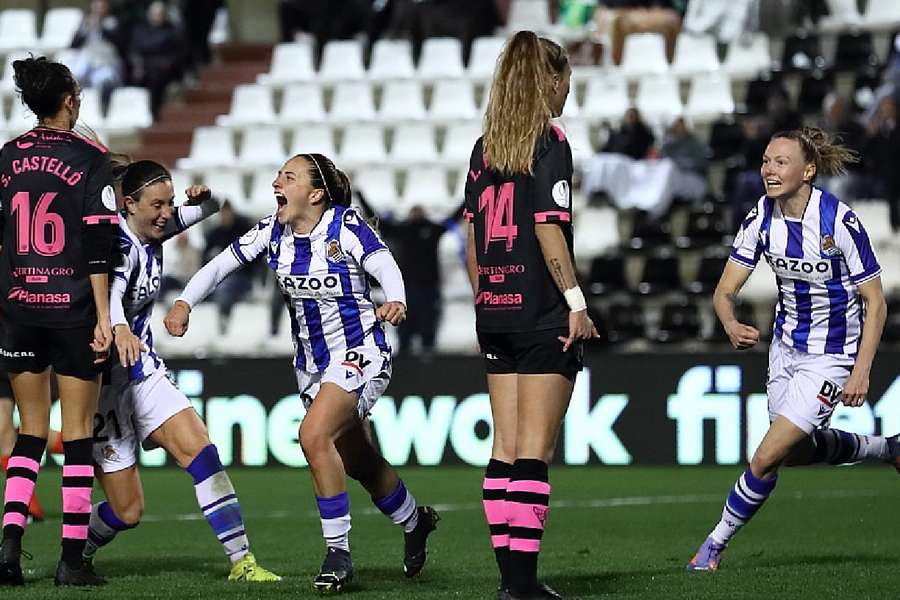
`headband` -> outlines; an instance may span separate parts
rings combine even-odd
[[[308,157],[314,164],[322,181],[324,186],[330,202],[334,203],[333,197],[328,189],[327,182],[325,178],[322,170],[314,156],[311,154],[305,154],[304,156]]]
[[[123,189],[123,195],[128,196],[132,196],[148,186],[167,179],[171,181],[171,175],[163,173],[149,180],[130,192],[125,194]],[[124,179],[124,173],[123,176]]]

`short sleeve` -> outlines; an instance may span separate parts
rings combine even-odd
[[[757,264],[762,252],[762,246],[759,233],[763,218],[762,201],[753,208],[749,212],[743,221],[734,239],[728,260],[748,269],[753,270]]]
[[[467,222],[471,222],[477,212],[477,196],[476,183],[481,176],[484,168],[483,163],[481,140],[478,140],[475,145],[470,158],[469,169],[466,175],[464,190],[464,202],[463,217]]]
[[[534,167],[534,219],[536,223],[569,223],[572,219],[572,186],[573,166],[571,149],[563,131],[554,125],[549,134],[549,149],[536,160]]]
[[[873,279],[881,274],[881,267],[864,226],[853,210],[846,210],[835,228],[835,242],[843,255],[849,271],[851,281],[855,284],[859,285]]]
[[[364,260],[376,252],[387,250],[387,246],[369,224],[363,220],[355,210],[349,209],[342,215],[341,242],[344,246],[343,251],[349,252],[358,264],[362,264]]]
[[[88,172],[86,181],[83,217],[84,223],[90,225],[102,223],[110,223],[114,224],[118,222],[118,218],[116,198],[112,183],[112,174],[110,162],[107,153],[102,153],[96,158]]]
[[[232,242],[230,249],[239,262],[246,264],[251,262],[266,250],[268,243],[270,239],[274,221],[273,217],[270,216],[260,221],[240,237]]]

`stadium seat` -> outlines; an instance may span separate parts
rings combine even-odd
[[[547,0],[513,0],[510,4],[509,14],[506,29],[512,33],[523,30],[529,30],[537,32],[549,32],[553,27],[550,16],[550,12]]]
[[[706,202],[691,209],[688,214],[688,222],[684,237],[680,236],[676,241],[676,247],[683,249],[703,248],[716,245],[721,246],[731,232],[726,216],[724,206],[712,202]]]
[[[712,123],[710,132],[709,145],[712,152],[712,159],[718,161],[724,160],[732,157],[740,153],[744,137],[742,132],[741,125],[734,119],[733,115],[726,115]]]
[[[573,86],[566,98],[561,116],[565,118],[578,118],[580,115],[580,107],[578,103],[576,91]]]
[[[28,52],[23,50],[17,50],[7,54],[4,58],[2,79],[0,79],[0,101],[4,95],[11,96],[15,93],[14,72],[12,64],[15,60],[23,59],[29,56]],[[0,51],[1,57],[4,51]]]
[[[873,200],[869,201],[857,201],[853,203],[852,208],[865,228],[871,243],[877,249],[880,247],[889,245],[894,238],[890,224],[889,208],[888,203],[882,200]]]
[[[685,32],[681,32],[677,37],[672,68],[672,74],[680,78],[690,78],[698,74],[718,71],[721,67],[718,57],[715,37],[708,35],[698,35]]]
[[[191,308],[189,329],[183,337],[178,339],[178,343],[166,344],[166,353],[170,356],[194,357],[202,358],[214,353],[216,340],[220,337],[218,308],[214,303],[206,302],[195,305]],[[159,340],[167,337],[164,327],[155,329]],[[154,319],[165,316],[165,310],[154,310]]]
[[[276,126],[256,126],[244,128],[238,161],[239,168],[250,169],[260,167],[269,167],[275,170],[281,166],[286,158],[281,128]]]
[[[506,39],[502,37],[480,37],[473,40],[472,48],[467,71],[467,75],[473,80],[482,81],[490,80],[493,76],[497,61],[503,49]]]
[[[329,120],[336,122],[369,121],[376,118],[372,87],[368,82],[354,82],[350,83],[344,82],[335,86],[331,107],[329,113]]]
[[[418,75],[421,79],[430,81],[434,80],[458,78],[464,76],[464,69],[462,59],[462,46],[460,40],[453,38],[429,38],[424,41],[418,67]]]
[[[269,72],[261,74],[257,77],[257,83],[271,85],[283,85],[298,82],[310,82],[316,78],[313,59],[313,47],[307,43],[283,43],[276,46],[273,52],[272,61]]]
[[[755,78],[761,73],[769,71],[772,65],[768,36],[763,33],[755,33],[743,38],[738,39],[730,43],[723,66],[725,72],[734,80],[747,80]]]
[[[224,337],[218,335],[214,346],[219,352],[234,356],[257,356],[261,354],[263,344],[270,337],[270,320],[268,303],[237,302],[233,308]]]
[[[171,169],[170,172],[172,179],[172,183],[175,194],[175,201],[176,205],[180,205],[186,198],[184,193],[187,188],[194,184],[194,178],[192,174],[178,169]]]
[[[294,129],[289,147],[289,155],[292,156],[297,154],[310,153],[319,153],[329,157],[334,157],[336,154],[332,129],[329,125],[323,124],[312,124]]]
[[[104,118],[102,112],[100,93],[99,89],[95,88],[83,88],[82,93],[78,121],[80,125],[85,125],[96,131],[102,129],[104,125]]]
[[[735,104],[732,92],[731,82],[727,75],[720,72],[696,74],[691,80],[686,107],[683,114],[694,124],[709,123],[724,115],[731,115],[735,109]]]
[[[833,33],[859,27],[861,24],[862,18],[859,12],[857,0],[827,0],[829,14],[822,17],[817,24],[817,29],[823,33]]]
[[[604,255],[595,257],[591,262],[589,273],[589,290],[592,295],[602,296],[629,291],[625,273],[625,261],[621,255]]]
[[[677,116],[681,115],[684,109],[681,101],[678,80],[668,75],[648,75],[640,79],[635,103],[645,120],[650,123],[665,124],[670,122]]]
[[[247,214],[246,206],[248,202],[246,193],[244,189],[243,177],[241,173],[235,170],[215,169],[202,172],[200,179],[202,184],[207,186],[215,196],[222,200],[228,200],[232,205],[236,211],[242,214]],[[176,196],[179,194],[176,189]]]
[[[365,70],[363,64],[362,44],[355,40],[331,40],[325,44],[322,55],[322,61],[318,75],[319,79],[326,82],[331,82],[351,80],[362,80],[365,76]]]
[[[238,127],[250,125],[273,124],[276,120],[272,88],[264,85],[244,84],[236,87],[233,92],[229,114],[217,116],[216,125],[230,127]]]
[[[469,301],[461,301],[447,302],[442,306],[441,316],[436,335],[436,347],[439,351],[466,354],[473,354],[477,352],[477,340],[474,327],[468,326],[460,326],[461,323],[473,323],[475,318],[473,302]]]
[[[653,339],[658,343],[676,343],[698,339],[700,335],[700,314],[697,305],[684,300],[668,302],[663,307],[659,326]]]
[[[573,155],[573,162],[577,165],[583,165],[593,156],[594,152],[593,145],[591,141],[589,122],[581,119],[569,119],[563,118],[557,121],[565,133]]]
[[[749,303],[739,302],[734,307],[736,319],[743,324],[758,328],[753,308]],[[714,316],[711,330],[709,335],[704,338],[706,342],[730,344],[730,340],[720,321]]]
[[[378,113],[378,119],[385,122],[419,121],[425,119],[426,115],[424,96],[422,85],[419,81],[408,80],[410,81],[389,81],[384,87],[381,96],[381,103]]]
[[[604,120],[616,124],[622,120],[624,114],[631,104],[629,99],[626,79],[616,72],[593,75],[587,82],[585,98],[581,110],[582,117],[590,119]]]
[[[646,337],[646,322],[642,307],[638,304],[627,302],[617,302],[609,305],[607,312],[607,325],[608,339],[610,343],[625,343]]]
[[[682,284],[679,272],[679,262],[677,256],[667,252],[655,256],[651,256],[646,259],[636,290],[642,295],[655,295],[663,293],[678,291],[682,289]]]
[[[417,164],[437,162],[438,158],[436,147],[435,133],[432,125],[428,123],[421,123],[417,124],[407,124],[398,126],[395,130],[389,158],[399,166]]]
[[[623,75],[630,79],[636,79],[646,75],[667,73],[669,69],[665,51],[665,41],[662,35],[657,33],[633,33],[626,36],[624,44],[623,56],[620,68]]]
[[[832,65],[833,69],[856,72],[864,65],[877,68],[879,60],[873,44],[871,32],[849,31],[839,35]]]
[[[780,76],[773,73],[763,73],[761,76],[750,81],[748,85],[744,103],[746,111],[753,115],[758,114],[762,114],[766,112],[769,98],[777,93],[787,93]]]
[[[47,10],[43,22],[42,33],[38,45],[43,53],[52,53],[69,47],[83,18],[83,12],[80,8],[66,7],[55,7]]]
[[[352,179],[352,186],[361,191],[368,203],[379,217],[391,217],[400,205],[395,173],[392,169],[384,167],[360,169]]]
[[[802,30],[785,39],[782,55],[781,70],[787,72],[801,72],[824,68],[826,61],[821,50],[819,36]]]
[[[9,9],[0,11],[0,53],[18,49],[32,49],[38,47],[38,41],[36,33],[36,20],[35,11],[28,9]]]
[[[278,123],[283,126],[299,123],[315,123],[324,121],[328,118],[324,105],[322,87],[315,83],[295,83],[285,87],[278,116]]]
[[[431,103],[428,113],[432,121],[451,121],[476,119],[480,116],[476,105],[473,87],[470,81],[463,79],[458,80],[441,80],[436,82],[432,94]]]
[[[187,170],[214,167],[234,167],[236,156],[232,134],[229,129],[214,127],[197,127],[193,132],[190,154],[187,158],[179,158],[176,164],[177,168]]]
[[[382,125],[375,123],[356,124],[347,127],[344,132],[338,163],[342,168],[353,169],[363,166],[387,162],[387,154],[385,149],[384,132]]]
[[[475,142],[482,134],[482,128],[480,123],[476,121],[454,123],[448,127],[445,135],[440,157],[446,166],[461,168],[466,171]]]
[[[128,131],[148,127],[153,124],[153,119],[150,104],[150,95],[147,89],[142,87],[120,87],[113,90],[111,95],[104,127],[108,130],[115,130]]]
[[[264,169],[258,169],[252,174],[251,179],[250,193],[247,199],[246,208],[247,208],[246,215],[259,219],[274,212],[277,208],[272,184],[278,173],[269,168]]]
[[[700,261],[696,276],[692,280],[687,282],[685,287],[688,293],[707,296],[712,293],[717,285],[727,262],[727,251],[720,251],[716,253],[703,256]]]
[[[895,0],[868,0],[866,9],[862,16],[861,25],[864,28],[879,31],[890,31],[896,29],[900,24],[900,3]]]
[[[618,227],[618,218],[616,210],[610,207],[585,207],[577,212],[577,217],[574,221],[574,246],[577,250],[577,258],[579,262],[592,259],[600,255],[618,248],[620,242]]]
[[[6,125],[6,130],[8,137],[13,137],[34,128],[37,124],[37,118],[25,105],[17,100],[13,100],[12,107]]]
[[[666,220],[655,219],[647,213],[643,211],[639,211],[634,216],[631,237],[626,243],[631,250],[643,250],[667,246],[672,243],[671,232],[671,223]]]
[[[774,302],[778,292],[775,275],[765,258],[761,258],[749,278],[740,291],[740,298],[754,304],[770,304]]]
[[[369,78],[374,81],[380,81],[396,79],[411,79],[415,77],[415,69],[413,62],[411,43],[407,40],[400,40],[378,39],[373,46],[371,63],[368,72]]]
[[[422,207],[431,220],[439,222],[447,218],[457,208],[459,203],[450,197],[447,185],[447,173],[442,167],[416,167],[407,171],[402,198],[402,207],[397,207],[401,218],[405,216],[404,212],[417,205]]]

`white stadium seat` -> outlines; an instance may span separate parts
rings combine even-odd
[[[69,47],[83,18],[83,12],[80,8],[66,7],[55,7],[49,9],[44,16],[42,32],[38,45],[44,53],[52,53]]]
[[[269,72],[259,75],[257,79],[258,83],[273,85],[282,85],[297,82],[306,82],[314,80],[316,76],[313,61],[313,51],[310,44],[302,43],[281,43],[274,48],[272,61]]]
[[[359,80],[365,78],[365,71],[363,63],[362,47],[361,43],[355,40],[333,40],[326,43],[324,47],[322,61],[319,72],[319,77],[322,81],[331,82],[349,80]]]
[[[184,191],[194,183],[194,178],[192,174],[178,169],[171,169],[170,172],[172,179],[172,183],[175,194],[175,199],[176,205],[181,204],[186,198]]]
[[[244,189],[243,176],[239,171],[224,169],[212,169],[202,173],[200,177],[201,183],[209,188],[213,194],[221,200],[228,200],[238,213],[244,214],[248,213],[246,206],[247,202],[247,195]],[[176,189],[176,198],[181,194]]]
[[[429,38],[424,41],[418,68],[419,77],[426,80],[448,79],[462,77],[464,73],[462,58],[462,45],[459,39],[453,38]]]
[[[827,0],[828,9],[829,14],[822,17],[817,24],[817,29],[823,33],[834,33],[854,28],[858,28],[861,25],[862,17],[859,11],[857,0]]]
[[[390,156],[392,161],[401,165],[410,164],[432,163],[437,161],[436,143],[434,129],[430,123],[400,125],[395,131]]]
[[[373,120],[376,116],[372,86],[367,82],[344,82],[335,86],[331,107],[329,113],[329,119],[338,123],[357,121],[366,121]]]
[[[553,28],[550,18],[550,13],[547,0],[513,0],[510,4],[509,16],[507,22],[507,30],[513,32],[524,30],[530,30],[538,32],[546,32]]]
[[[4,95],[9,96],[13,95],[15,90],[13,62],[20,59],[28,58],[28,52],[23,50],[17,50],[6,55],[3,64],[3,73],[0,79],[0,100]],[[3,51],[0,51],[1,56]]]
[[[327,117],[324,105],[323,92],[320,85],[313,83],[295,83],[285,87],[278,116],[278,123],[282,125],[288,125],[296,123],[317,122],[325,121]]]
[[[271,124],[276,122],[272,88],[264,85],[245,84],[236,86],[232,96],[230,113],[226,115],[220,115],[216,120],[217,126],[236,127],[261,124]]]
[[[615,208],[609,207],[585,207],[577,212],[577,217],[574,221],[574,246],[577,250],[577,256],[580,262],[588,262],[595,257],[618,248],[620,241],[618,226],[618,214]]]
[[[36,33],[36,20],[35,11],[28,9],[9,9],[0,11],[0,53],[17,49],[34,49],[39,45]]]
[[[480,37],[475,39],[473,43],[468,66],[467,74],[471,79],[485,81],[491,79],[495,70],[497,61],[503,49],[506,39],[502,37]]]
[[[719,70],[721,66],[718,57],[715,38],[710,35],[698,35],[682,32],[677,37],[672,68],[672,73],[679,78],[688,78],[699,73],[714,72]]]
[[[268,303],[237,302],[233,307],[224,337],[218,335],[214,346],[219,352],[231,355],[256,356],[261,354],[263,350],[263,345],[269,336],[270,328],[270,319]]]
[[[378,118],[383,121],[390,122],[420,120],[425,118],[426,114],[423,88],[421,82],[409,80],[410,81],[391,81],[385,84],[381,97],[381,104],[378,114]]]
[[[286,158],[282,134],[282,129],[276,126],[257,126],[244,129],[237,166],[241,168],[271,167],[275,170],[282,165]]]
[[[194,129],[189,157],[178,159],[176,166],[180,169],[198,169],[224,166],[233,167],[236,159],[233,136],[229,129],[214,127],[199,127]]]
[[[877,200],[857,201],[853,203],[852,208],[865,228],[871,243],[876,249],[890,245],[894,239],[890,223],[889,204],[885,201]]]
[[[290,145],[289,155],[293,156],[297,154],[308,153],[318,153],[330,157],[335,156],[335,149],[333,131],[329,125],[321,124],[313,124],[296,128],[293,132]]]
[[[714,121],[720,116],[734,113],[735,104],[732,92],[731,82],[727,75],[720,73],[705,73],[696,75],[692,78],[689,90],[688,99],[684,114],[694,123],[709,123]]]
[[[33,128],[37,125],[37,118],[26,106],[17,99],[12,102],[12,108],[7,119],[6,128],[7,136],[12,137],[25,132]]]
[[[740,38],[734,41],[729,45],[723,67],[724,71],[734,80],[749,80],[754,78],[762,72],[770,71],[772,62],[769,46],[769,37],[763,33],[756,33],[747,38]]]
[[[79,110],[78,123],[90,127],[91,129],[98,130],[102,129],[104,125],[104,118],[102,112],[101,102],[99,89],[95,88],[82,88],[81,102]]]
[[[461,323],[473,323],[475,318],[473,303],[470,299],[466,301],[457,301],[445,303],[442,307],[441,317],[436,336],[436,346],[439,351],[466,354],[475,354],[477,350],[477,340],[474,326],[460,326]]]
[[[443,80],[437,81],[434,87],[429,112],[430,118],[434,121],[472,120],[479,117],[478,109],[476,105],[473,86],[470,81],[463,79],[456,80]]]
[[[251,177],[251,185],[250,192],[247,202],[247,215],[259,219],[274,212],[277,208],[272,183],[276,179],[277,171],[267,168],[256,170]]]
[[[362,165],[369,165],[387,162],[387,154],[385,149],[384,132],[382,126],[377,123],[366,123],[348,126],[344,132],[340,153],[337,161],[341,168],[347,168],[352,169]]]
[[[863,14],[861,24],[863,28],[880,31],[887,31],[895,29],[900,25],[900,3],[896,0],[868,0],[865,12]]]
[[[460,168],[466,171],[475,142],[482,134],[482,127],[479,121],[470,121],[452,125],[447,128],[440,157],[446,166]]]
[[[374,81],[380,81],[396,79],[411,79],[415,77],[415,68],[413,63],[411,43],[407,40],[397,40],[379,39],[373,46],[371,63],[368,73],[369,78]]]
[[[388,217],[394,214],[400,204],[395,172],[391,168],[379,167],[377,168],[367,168],[359,170],[351,182],[353,187],[359,189],[378,216],[383,217]]]
[[[111,95],[105,123],[106,130],[131,130],[149,127],[153,123],[153,119],[150,106],[150,95],[148,89],[141,87],[120,87],[113,90]]]
[[[671,121],[674,117],[682,114],[683,106],[680,97],[678,80],[671,76],[666,75],[644,76],[639,82],[635,104],[646,121],[665,124]]]
[[[585,99],[581,109],[582,117],[591,119],[604,120],[614,123],[620,122],[631,103],[628,94],[628,85],[626,80],[620,73],[612,72],[598,75],[591,77],[587,83]]]
[[[562,118],[556,123],[564,131],[573,155],[573,162],[577,165],[583,164],[593,156],[594,152],[591,140],[589,122],[579,119],[571,119]]]
[[[397,218],[405,218],[406,214],[404,212],[417,205],[422,207],[430,219],[434,221],[441,221],[451,214],[457,207],[458,203],[450,196],[447,184],[447,172],[441,167],[418,167],[409,170],[406,177],[400,210]]]
[[[566,98],[561,117],[576,118],[580,116],[580,107],[577,100],[576,87],[572,86],[569,93]]]
[[[622,73],[629,78],[638,78],[644,75],[653,74],[665,74],[669,69],[665,51],[665,41],[662,35],[657,33],[634,33],[626,36],[624,44],[622,61],[620,68]]]

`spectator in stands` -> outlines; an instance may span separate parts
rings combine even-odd
[[[660,157],[664,159],[670,159],[674,164],[672,191],[674,197],[695,200],[701,199],[706,192],[707,187],[706,178],[710,151],[688,128],[684,118],[678,117],[672,124],[668,130],[661,146]]]
[[[367,0],[343,0],[339,3],[332,0],[279,0],[278,7],[282,42],[294,42],[296,32],[302,31],[310,34],[315,38],[317,46],[320,50],[329,39],[348,39],[365,30],[373,11],[373,4],[384,4]]]
[[[235,240],[251,228],[252,224],[246,217],[237,213],[227,199],[223,204],[219,213],[219,224],[208,233],[206,239],[206,246],[203,252],[202,262],[206,264],[226,248]],[[212,297],[219,309],[221,334],[225,334],[233,305],[245,298],[252,288],[252,272],[247,269],[241,269],[234,272],[218,286]]]
[[[823,101],[823,118],[821,124],[822,129],[838,137],[841,143],[859,157],[861,161],[846,164],[847,173],[841,176],[820,176],[820,185],[845,201],[851,202],[857,198],[871,195],[868,179],[865,175],[864,150],[867,138],[866,130],[852,111],[852,103],[844,97],[832,92],[827,95]]]
[[[643,120],[637,108],[629,108],[626,112],[622,123],[618,131],[614,131],[610,136],[602,152],[625,154],[634,159],[641,159],[646,157],[652,148],[655,139],[650,129]]]
[[[900,229],[900,128],[897,121],[897,104],[892,96],[882,98],[875,115],[868,128],[868,138],[864,152],[869,174],[878,185],[875,195],[885,198],[889,203],[891,225],[895,231]]]
[[[665,38],[668,61],[672,61],[676,39],[681,27],[681,22],[685,3],[675,0],[599,0],[599,5],[594,14],[594,20],[600,34],[609,36],[614,64],[621,64],[625,39],[629,34],[650,32],[662,34]]]
[[[787,131],[801,128],[803,126],[802,117],[798,111],[794,109],[786,90],[783,87],[779,86],[772,89],[767,102],[767,110],[768,116],[771,120],[772,128],[773,132]]]
[[[190,277],[199,270],[202,265],[200,250],[191,241],[187,233],[183,232],[176,236],[172,243],[166,245],[166,250],[164,254],[163,276],[160,283],[159,297],[164,301],[167,294],[173,291],[177,292],[183,289]]]
[[[765,192],[760,172],[764,152],[773,131],[772,126],[768,119],[762,116],[745,118],[741,122],[743,141],[737,164],[734,167],[735,174],[733,187],[730,196],[734,209],[733,214],[735,230],[740,226],[743,218],[751,208]]]
[[[85,86],[95,87],[100,90],[103,109],[107,106],[112,90],[121,85],[124,80],[124,68],[121,51],[124,37],[123,29],[117,17],[111,14],[108,0],[92,0],[88,14],[84,17],[70,45],[76,52],[70,65],[73,76]]]
[[[460,39],[463,47],[463,59],[468,60],[471,43],[476,37],[493,35],[494,30],[502,24],[501,13],[495,0],[391,0],[392,7],[389,32],[392,36],[408,38],[412,41],[414,52],[418,54],[424,39],[435,37],[454,37]],[[502,12],[508,16],[508,10]]]
[[[129,53],[132,66],[132,78],[136,83],[145,87],[150,91],[153,116],[157,118],[169,84],[178,80],[183,76],[183,65],[185,57],[185,48],[183,32],[169,18],[165,3],[159,0],[151,3],[147,10],[146,21],[137,25],[132,35]]]
[[[200,69],[211,62],[211,50],[209,44],[209,38],[215,19],[217,11],[225,6],[225,0],[181,0],[181,18],[184,26],[188,55],[188,68],[196,76]]]
[[[751,24],[753,11],[753,0],[692,0],[688,3],[686,13],[684,17],[684,29],[694,34],[701,34],[712,33],[720,43],[729,43],[737,39],[742,33],[752,30]]]

